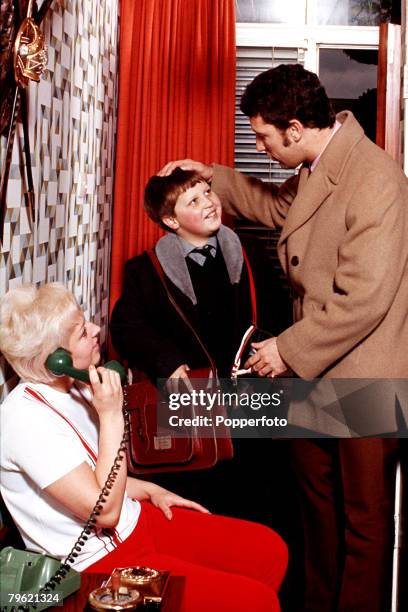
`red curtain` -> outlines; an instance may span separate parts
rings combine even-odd
[[[235,27],[234,0],[121,0],[119,100],[114,201],[110,304],[112,308],[121,291],[123,268],[127,259],[152,246],[163,232],[148,219],[143,209],[143,191],[148,178],[159,170],[167,161],[188,157],[206,162],[217,162],[233,166],[234,138],[235,57]]]

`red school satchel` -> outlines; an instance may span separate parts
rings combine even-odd
[[[226,411],[222,403],[215,402],[211,410],[211,415],[206,424],[180,425],[175,428],[159,425],[159,417],[160,403],[167,414],[168,393],[158,390],[148,379],[128,386],[126,392],[126,408],[129,414],[129,438],[127,448],[128,471],[136,475],[210,468],[220,460],[233,458],[233,448],[229,428],[221,422],[216,425],[216,416],[226,417]],[[155,252],[151,250],[148,254],[161,280],[169,300],[191,332],[207,357],[211,367],[189,372],[189,388],[217,395],[219,387],[215,363],[199,336],[178,305],[169,291],[164,273]],[[196,407],[192,402],[185,406],[180,406],[177,415],[182,423],[197,422],[201,419],[192,420],[199,415]]]

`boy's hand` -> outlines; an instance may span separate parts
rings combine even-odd
[[[161,168],[157,174],[160,176],[167,176],[171,174],[175,169],[179,167],[183,170],[191,170],[196,172],[202,176],[206,180],[211,180],[213,176],[213,168],[211,165],[207,165],[200,162],[189,159],[185,159],[183,160],[171,161]]]
[[[169,378],[187,378],[188,376],[188,371],[190,371],[190,369],[188,365],[187,364],[183,364],[177,368],[170,376]]]
[[[179,389],[179,379],[188,379],[188,372],[190,369],[187,364],[183,364],[177,368],[170,376],[167,380],[166,385],[167,391],[170,393],[177,393]]]

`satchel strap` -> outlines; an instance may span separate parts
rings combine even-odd
[[[169,290],[165,275],[159,260],[154,250],[150,248],[147,253],[153,265],[156,270],[166,292],[168,299],[184,322],[190,330],[196,339],[207,358],[210,364],[211,369],[215,378],[217,378],[217,369],[214,361],[201,339],[192,325],[186,317]]]
[[[250,293],[252,313],[252,323],[254,327],[257,327],[257,310],[256,291],[255,286],[252,269],[250,264],[249,259],[244,248],[242,246],[242,251],[248,274],[249,283],[250,289]]]

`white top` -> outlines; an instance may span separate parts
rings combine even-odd
[[[1,442],[0,447],[0,487],[1,493],[28,549],[38,552],[43,552],[63,560],[71,550],[83,527],[83,522],[49,496],[44,489],[85,461],[94,469],[98,450],[98,417],[90,402],[91,394],[87,385],[77,382],[68,394],[44,384],[21,382],[8,396],[0,407]],[[104,529],[96,528],[79,552],[73,567],[81,571],[116,548],[118,544],[128,537],[135,527],[140,513],[140,503],[131,499],[125,495],[120,519],[115,529]]]

